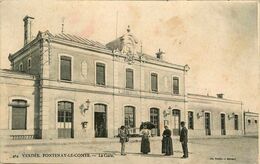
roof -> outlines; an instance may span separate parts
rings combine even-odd
[[[4,77],[15,78],[22,79],[35,80],[33,79],[37,77],[36,76],[28,73],[16,71],[8,69],[0,69],[0,77]]]
[[[216,100],[223,101],[228,101],[240,104],[243,103],[241,101],[229,99],[223,98],[219,98],[215,96],[205,95],[200,94],[188,93],[188,97],[191,96],[205,98]]]
[[[44,38],[49,39],[52,41],[56,41],[61,43],[65,41],[66,41],[68,45],[78,43],[80,44],[80,47],[85,47],[94,51],[102,52],[106,53],[113,54],[113,50],[108,45],[108,44],[105,45],[97,41],[95,41],[88,39],[84,37],[74,35],[70,34],[62,33],[57,34],[53,34],[47,30],[48,31],[42,32],[40,30],[36,38],[34,39],[17,52],[11,55],[9,55],[9,60],[11,61],[15,58],[21,53],[25,50],[29,48],[33,45],[40,39]],[[184,68],[184,66],[167,62],[161,59],[159,59],[150,55],[143,53],[141,54],[139,51],[140,56],[142,56],[144,60],[149,61],[157,62],[162,63],[161,65],[165,66],[170,65],[176,68],[183,70]],[[116,40],[116,42],[117,44],[119,40]],[[133,38],[132,34],[131,35]]]
[[[59,34],[51,34],[51,33],[47,31],[47,32],[50,37],[50,38],[54,38],[70,41],[79,43],[91,46],[100,48],[109,50],[108,49],[105,45],[99,42],[95,41],[82,37],[70,34],[61,33]]]

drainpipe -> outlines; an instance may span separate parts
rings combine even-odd
[[[186,117],[187,103],[188,102],[187,97],[187,93],[188,95],[186,88],[187,81],[186,78],[187,72],[189,71],[190,67],[186,64],[184,67],[184,79],[183,77],[184,81],[183,84],[184,88],[183,86],[184,90],[184,121],[187,122]]]

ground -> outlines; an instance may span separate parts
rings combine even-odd
[[[82,141],[76,142],[54,142],[56,141],[48,142],[32,142],[14,141],[16,142],[3,147],[1,155],[1,162],[8,163],[12,162],[27,163],[48,163],[95,163],[99,164],[104,163],[108,164],[111,163],[137,163],[142,162],[142,163],[165,164],[169,163],[173,164],[184,163],[230,163],[253,164],[258,163],[258,137],[238,137],[234,138],[216,138],[190,139],[188,144],[189,148],[189,159],[181,159],[182,153],[181,146],[177,138],[173,138],[174,156],[163,156],[161,153],[161,141],[159,138],[155,139],[151,139],[151,153],[147,155],[140,154],[140,143],[136,138],[131,138],[129,143],[127,143],[126,148],[127,156],[120,156],[120,144],[117,139],[111,140],[98,140],[95,142],[86,142]],[[67,154],[67,157],[60,157],[64,154]],[[68,156],[75,156],[73,157],[68,157]]]

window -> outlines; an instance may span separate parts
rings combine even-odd
[[[27,62],[28,66],[28,69],[32,68],[31,67],[31,58],[28,58],[28,64]]]
[[[237,130],[238,130],[238,115],[234,115],[234,129]]]
[[[173,94],[179,94],[179,78],[177,77],[173,77]]]
[[[188,114],[188,128],[190,129],[194,129],[194,125],[193,112],[189,111]]]
[[[255,120],[255,124],[257,124],[257,120]]]
[[[252,123],[251,122],[251,120],[248,120],[248,124]]]
[[[152,73],[151,76],[151,90],[154,92],[158,92],[158,83],[157,74],[156,73]]]
[[[58,102],[58,122],[62,122],[63,123],[68,122],[72,122],[72,114],[73,104],[71,102],[61,101],[62,102]]]
[[[135,108],[131,106],[127,106],[124,108],[125,122],[125,126],[132,128],[136,127],[135,126]]]
[[[133,89],[134,87],[134,83],[133,70],[131,69],[126,69],[126,88]]]
[[[12,130],[25,130],[26,128],[27,111],[27,101],[23,100],[19,100],[19,99],[17,100],[13,100],[11,104],[12,108]]]
[[[23,71],[23,63],[20,63],[19,66],[19,71]]]
[[[105,85],[105,64],[101,63],[96,63],[96,84],[101,85]]]
[[[71,80],[71,75],[72,71],[71,62],[71,57],[63,56],[61,56],[60,61],[60,80],[72,81]]]
[[[160,136],[160,117],[159,113],[160,113],[159,109],[155,108],[150,108],[150,122],[154,124],[155,125],[154,134],[158,136]]]

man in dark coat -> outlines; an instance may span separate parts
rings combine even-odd
[[[181,123],[182,130],[181,128],[180,137],[180,141],[182,145],[183,153],[184,154],[182,158],[188,158],[188,148],[187,144],[188,140],[188,131],[186,127],[185,128],[185,123],[183,120]]]
[[[163,133],[162,146],[162,153],[165,153],[166,156],[173,155],[173,148],[171,134],[171,130],[167,127],[169,126],[165,126],[165,129]]]

